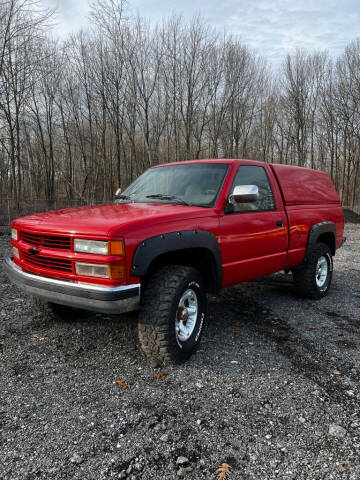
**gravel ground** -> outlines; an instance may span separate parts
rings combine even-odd
[[[232,467],[231,479],[347,479],[358,480],[360,476],[360,391],[359,386],[360,364],[360,225],[348,224],[346,228],[347,244],[336,254],[333,284],[329,296],[318,302],[299,298],[293,290],[290,275],[280,274],[225,290],[221,296],[209,298],[209,325],[204,334],[201,349],[185,365],[166,369],[166,375],[159,378],[140,352],[135,333],[136,315],[118,318],[85,313],[78,317],[58,320],[37,313],[30,301],[11,285],[0,270],[0,478],[8,480],[41,479],[104,479],[111,478],[144,479],[217,479],[216,470],[224,461]],[[8,235],[0,237],[1,256],[9,252]],[[127,388],[116,385],[117,379],[126,382]]]

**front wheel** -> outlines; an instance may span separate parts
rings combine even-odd
[[[305,264],[292,270],[295,285],[302,295],[312,299],[318,299],[323,297],[327,294],[331,284],[333,268],[332,256],[330,248],[326,244],[320,243],[316,243],[311,249]]]
[[[185,266],[167,266],[158,270],[149,280],[145,288],[142,305],[139,316],[138,330],[140,343],[145,354],[157,365],[169,362],[177,362],[185,360],[194,352],[199,344],[204,325],[206,312],[206,293],[203,279],[200,273],[194,268]]]

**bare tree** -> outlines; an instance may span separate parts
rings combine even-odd
[[[116,186],[125,186],[146,168],[163,162],[210,157],[244,157],[322,169],[330,174],[345,204],[360,209],[360,40],[353,41],[337,59],[333,60],[324,52],[307,53],[300,51],[286,57],[280,70],[272,70],[262,57],[235,38],[217,33],[198,17],[187,23],[175,15],[154,27],[140,17],[131,17],[125,0],[92,0],[91,27],[60,42],[51,40],[50,11],[42,9],[37,0],[4,0],[0,6],[0,194],[12,196],[17,206],[22,197],[43,198],[51,206],[60,201],[84,203],[111,199]]]

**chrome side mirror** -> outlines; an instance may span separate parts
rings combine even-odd
[[[120,188],[118,188],[115,193],[115,197],[119,197],[121,195],[122,191],[122,189]]]
[[[229,203],[233,204],[238,203],[250,203],[258,201],[259,193],[258,186],[254,185],[242,185],[240,186],[235,186],[234,190],[229,196]]]

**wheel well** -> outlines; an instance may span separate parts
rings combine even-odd
[[[215,259],[214,256],[210,250],[206,248],[192,248],[190,249],[186,249],[173,251],[162,254],[155,258],[150,265],[145,279],[152,275],[155,271],[164,266],[169,265],[182,265],[191,266],[197,269],[202,275],[204,279],[207,291],[211,293],[216,293],[218,290],[218,278]]]
[[[335,236],[333,232],[325,232],[327,233],[323,233],[317,238],[317,242],[326,244],[327,245],[328,245],[331,251],[332,255],[335,255],[336,249],[336,247]]]

